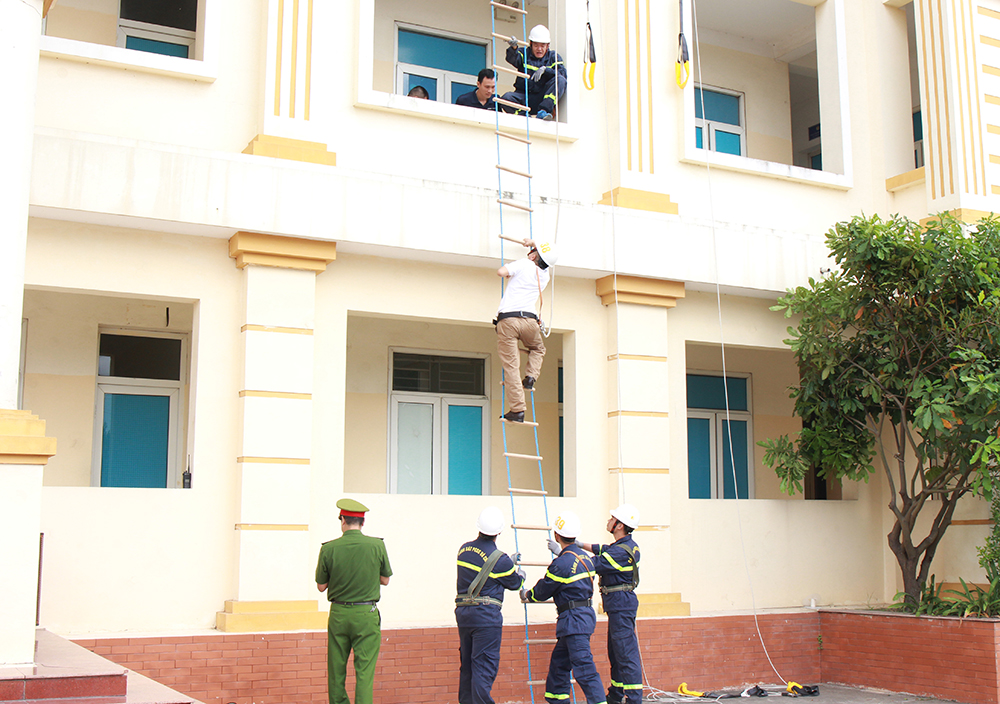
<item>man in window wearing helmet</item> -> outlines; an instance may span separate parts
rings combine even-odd
[[[544,242],[538,245],[533,240],[525,238],[523,244],[531,249],[526,257],[509,263],[497,270],[498,276],[509,278],[494,321],[498,338],[498,353],[504,372],[504,383],[509,409],[502,418],[510,422],[523,422],[526,406],[523,388],[531,389],[538,378],[546,350],[544,345],[540,320],[536,311],[536,303],[550,278],[549,268],[556,263],[558,256],[555,244]],[[518,340],[529,350],[526,374],[522,384],[517,382],[520,377],[520,360],[518,348]]]
[[[639,511],[630,504],[622,504],[610,512],[606,530],[616,539],[611,545],[589,544],[577,541],[577,545],[594,554],[595,569],[599,577],[604,611],[608,616],[608,654],[611,666],[611,685],[607,691],[607,704],[642,704],[642,671],[636,631],[637,596],[634,591],[639,582],[639,569],[640,551],[631,534],[639,525]]]
[[[574,542],[580,531],[580,522],[576,514],[565,510],[554,522],[555,540],[549,540],[550,549],[558,554],[550,564],[545,575],[532,589],[520,592],[524,603],[545,601],[551,597],[557,608],[556,644],[552,652],[545,688],[545,698],[549,704],[564,704],[570,698],[571,674],[581,687],[589,704],[605,704],[603,685],[593,660],[589,640],[595,629],[596,615],[592,605],[593,585],[593,558]]]
[[[514,84],[514,91],[503,94],[503,99],[518,104],[524,105],[526,95],[529,113],[545,120],[554,120],[556,102],[565,94],[567,83],[567,75],[563,59],[554,51],[550,50],[550,33],[544,25],[537,25],[529,32],[529,46],[527,50],[519,49],[517,39],[513,36],[509,41],[509,46],[506,52],[506,61],[520,72],[527,74],[529,78],[517,77]],[[504,106],[505,110],[509,112],[513,109]],[[516,111],[520,114],[524,111]]]
[[[501,610],[505,590],[519,590],[524,583],[524,571],[515,567],[514,561],[496,548],[496,538],[506,525],[500,508],[487,507],[480,513],[477,523],[479,534],[476,539],[462,545],[457,556],[457,592],[455,613],[460,639],[460,659],[459,704],[493,704],[491,690],[498,672],[503,622]]]

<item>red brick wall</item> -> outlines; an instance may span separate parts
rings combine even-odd
[[[183,637],[86,639],[76,641],[97,653],[208,704],[321,704],[326,701],[326,632],[285,633],[223,634]],[[753,616],[640,619],[637,627],[647,683],[660,689],[675,691],[682,681],[691,688],[704,691],[750,683],[779,683],[769,665],[756,632]],[[457,629],[443,628],[385,630],[376,676],[376,700],[381,704],[437,704],[457,701],[458,659]],[[818,652],[819,616],[814,612],[759,616],[760,629],[780,676],[803,683],[816,683],[820,677]],[[505,626],[500,671],[492,693],[498,703],[530,701],[524,624]],[[601,677],[607,686],[609,667],[606,655],[606,621],[600,621],[591,643]],[[531,680],[544,680],[552,645],[534,645],[531,649]],[[554,623],[531,627],[531,638],[554,638]],[[543,702],[544,686],[534,686],[534,702]],[[348,690],[353,700],[353,680],[349,670]],[[577,688],[577,702],[586,701]]]
[[[922,617],[899,614],[825,611],[820,613],[823,648],[821,657],[823,681],[890,690],[978,704],[997,704],[1000,700],[998,677],[997,647],[1000,643],[1000,623],[992,620]]]

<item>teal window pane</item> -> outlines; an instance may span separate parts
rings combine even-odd
[[[913,138],[915,142],[922,140],[922,115],[920,109],[912,114],[912,122]]]
[[[703,142],[702,133],[703,131],[701,127],[696,127],[696,148],[703,148]]]
[[[822,170],[822,153],[810,156],[810,168],[817,170]]]
[[[468,84],[452,81],[451,86],[451,93],[452,103],[454,104],[461,95],[474,91],[478,87],[474,84]]]
[[[696,499],[711,499],[711,420],[701,418],[687,418],[688,444],[688,470],[689,498]]]
[[[687,379],[687,408],[696,408],[718,410],[726,410],[724,378],[719,376],[688,374]],[[749,411],[748,404],[747,379],[738,377],[728,377],[729,405],[729,411]]]
[[[432,494],[433,434],[433,404],[398,403],[397,415],[397,494]]]
[[[105,393],[101,456],[101,487],[166,488],[167,482],[170,400],[168,396],[161,396]]]
[[[484,45],[400,29],[398,33],[398,58],[400,62],[429,67],[442,70],[475,75],[487,65],[486,45]]]
[[[740,135],[724,131],[717,128],[714,133],[715,141],[715,151],[739,156],[741,153],[741,140]]]
[[[723,485],[724,489],[723,498],[729,499],[736,498],[748,498],[748,486],[747,421],[723,421]],[[733,466],[734,462],[736,467],[736,489],[734,492],[734,479]],[[730,436],[732,441],[732,452],[730,452]]]
[[[448,406],[448,493],[455,495],[482,495],[482,444],[483,408],[479,406],[462,406],[453,404]]]
[[[132,36],[127,36],[125,45],[127,49],[132,49],[145,52],[184,58],[189,58],[189,47],[185,45]]]
[[[404,94],[408,94],[410,90],[419,85],[423,87],[427,90],[429,98],[432,101],[437,99],[437,80],[433,78],[412,74],[405,73],[404,76],[405,85],[404,86]]]
[[[695,88],[695,102],[696,118],[702,119],[702,105],[704,101],[705,120],[740,126],[739,97],[710,90],[703,90]]]

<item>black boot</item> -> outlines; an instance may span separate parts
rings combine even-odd
[[[528,374],[523,380],[522,385],[524,389],[533,389],[536,379]]]
[[[519,423],[523,423],[525,414],[524,411],[509,411],[501,417],[508,422]]]

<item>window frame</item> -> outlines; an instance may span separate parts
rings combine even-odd
[[[169,400],[167,476],[164,489],[178,488],[182,487],[181,460],[184,455],[184,436],[182,423],[187,413],[184,390],[188,383],[189,363],[189,336],[185,333],[109,327],[101,326],[98,330],[95,360],[95,375],[96,381],[91,474],[91,486],[103,489],[102,476],[104,403],[106,393],[147,396],[167,396]],[[167,380],[99,375],[100,357],[100,338],[104,334],[179,340],[181,345],[179,380]]]
[[[393,38],[394,94],[406,96],[404,74],[408,73],[441,81],[434,103],[454,104],[455,96],[451,95],[452,84],[456,82],[477,85],[478,75],[470,75],[455,71],[448,71],[420,65],[399,62],[399,30],[483,46],[485,61],[484,68],[490,67],[490,40],[479,37],[398,21],[394,22]]]
[[[176,58],[189,59],[193,58],[197,36],[197,31],[190,31],[167,26],[126,19],[119,17],[116,39],[116,47],[126,48],[127,37],[133,37],[188,46],[188,57],[174,57]],[[160,52],[143,52],[158,54]],[[136,49],[131,49],[135,51],[143,51]]]
[[[715,134],[719,126],[724,126],[723,131],[730,133],[738,133],[740,138],[740,154],[731,156],[745,157],[747,153],[746,142],[746,125],[745,96],[743,92],[703,83],[695,83],[695,90],[701,89],[703,95],[705,91],[736,97],[738,101],[739,125],[708,120],[704,116],[704,110],[702,119],[695,116],[694,123],[696,132],[695,141],[697,145],[697,129],[702,128],[702,151],[710,151],[729,154],[727,152],[719,152],[715,149],[716,139]],[[695,107],[697,112],[697,98],[695,98],[696,103]]]
[[[685,373],[685,385],[690,375],[747,379],[747,410],[729,410],[727,415],[726,409],[714,409],[687,407],[686,419],[696,418],[710,420],[710,466],[711,500],[728,500],[723,495],[724,480],[723,476],[724,466],[723,456],[725,435],[724,430],[725,421],[745,421],[747,425],[747,495],[738,499],[755,499],[755,476],[753,418],[753,397],[752,374],[743,372],[727,372],[724,376],[721,371],[688,369]]]
[[[431,405],[433,409],[433,427],[431,471],[431,491],[428,495],[449,495],[448,476],[448,408],[453,405],[482,407],[481,487],[483,496],[491,495],[490,428],[490,354],[481,353],[390,347],[387,382],[389,427],[387,452],[386,485],[390,494],[398,494],[398,413],[400,403],[418,403]],[[394,359],[396,353],[483,360],[485,394],[463,394],[393,390]]]

